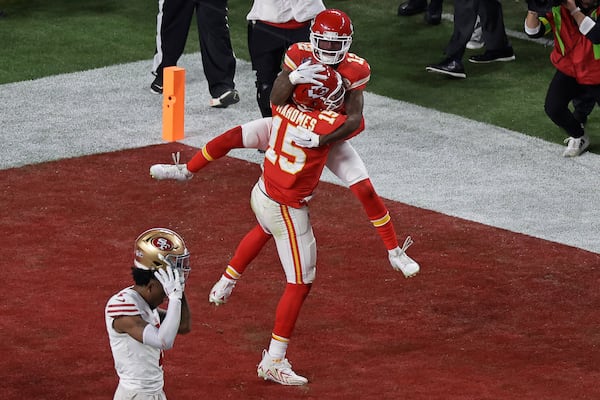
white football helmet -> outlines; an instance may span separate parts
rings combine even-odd
[[[334,9],[326,9],[318,14],[314,19],[311,25],[310,40],[313,50],[313,54],[316,59],[323,64],[334,65],[340,63],[349,51],[352,42],[353,28],[352,23],[347,14],[340,10]]]
[[[170,266],[174,269],[178,269],[182,278],[186,281],[191,269],[189,262],[190,254],[182,237],[174,231],[164,228],[152,228],[139,235],[135,242],[134,251],[134,264],[136,268],[147,270],[156,270]]]

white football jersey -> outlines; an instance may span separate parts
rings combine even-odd
[[[326,8],[322,0],[254,0],[252,7],[247,15],[246,19],[250,21],[259,20],[274,23],[285,23],[294,20],[298,22],[302,22],[309,21]]]
[[[133,316],[140,315],[143,320],[157,327],[161,324],[157,309],[152,310],[146,302],[131,286],[111,297],[107,303],[105,310],[105,320],[116,371],[120,379],[120,385],[129,391],[148,392],[154,392],[162,390],[164,382],[162,363],[162,350],[153,347],[139,342],[126,333],[118,333],[112,326],[114,318],[120,316]]]

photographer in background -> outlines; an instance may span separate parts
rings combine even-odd
[[[567,148],[563,153],[564,157],[577,157],[589,147],[590,142],[584,131],[582,121],[578,121],[568,107],[569,103],[574,99],[591,99],[595,102],[600,102],[600,29],[595,20],[599,8],[596,0],[566,0],[562,3],[552,0],[549,11],[540,18],[538,11],[548,4],[543,0],[528,2],[528,11],[524,28],[527,35],[531,37],[540,37],[550,30],[554,32],[554,48],[549,58],[557,70],[549,86],[545,101],[545,112],[556,125],[564,129],[570,137],[565,140]]]

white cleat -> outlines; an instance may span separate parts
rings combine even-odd
[[[291,369],[291,365],[287,359],[279,360],[273,359],[266,350],[263,350],[262,359],[258,366],[257,371],[258,377],[278,383],[282,385],[297,386],[308,384],[308,379],[297,374]]]
[[[402,272],[406,278],[412,277],[416,275],[420,270],[419,264],[407,255],[406,251],[410,246],[413,242],[410,236],[406,238],[406,239],[401,249],[399,246],[392,250],[388,250],[389,260],[391,265],[394,270]]]
[[[589,138],[585,134],[583,137],[577,138],[570,137],[565,139],[564,143],[566,143],[567,147],[563,153],[563,157],[574,157],[578,156],[586,150],[589,146],[590,142]]]
[[[234,288],[237,281],[222,276],[219,280],[212,288],[209,295],[209,302],[215,304],[216,306],[221,305],[226,303],[232,292]]]
[[[150,174],[153,178],[158,180],[171,179],[182,181],[188,180],[193,177],[193,173],[188,170],[186,164],[179,164],[179,152],[171,154],[175,164],[155,164],[151,166],[150,170]]]

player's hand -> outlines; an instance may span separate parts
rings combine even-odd
[[[290,129],[288,132],[293,141],[300,147],[308,148],[312,148],[319,147],[320,143],[320,136],[309,130],[305,128],[299,126],[294,129]]]
[[[319,73],[325,71],[325,67],[321,64],[311,64],[311,59],[302,64],[296,69],[289,74],[289,80],[293,85],[302,84],[309,84],[322,85],[321,81],[327,78],[327,76]]]
[[[183,295],[184,290],[179,274],[178,270],[169,266],[164,269],[158,269],[154,274],[156,278],[161,284],[166,295],[171,299],[181,299]]]

